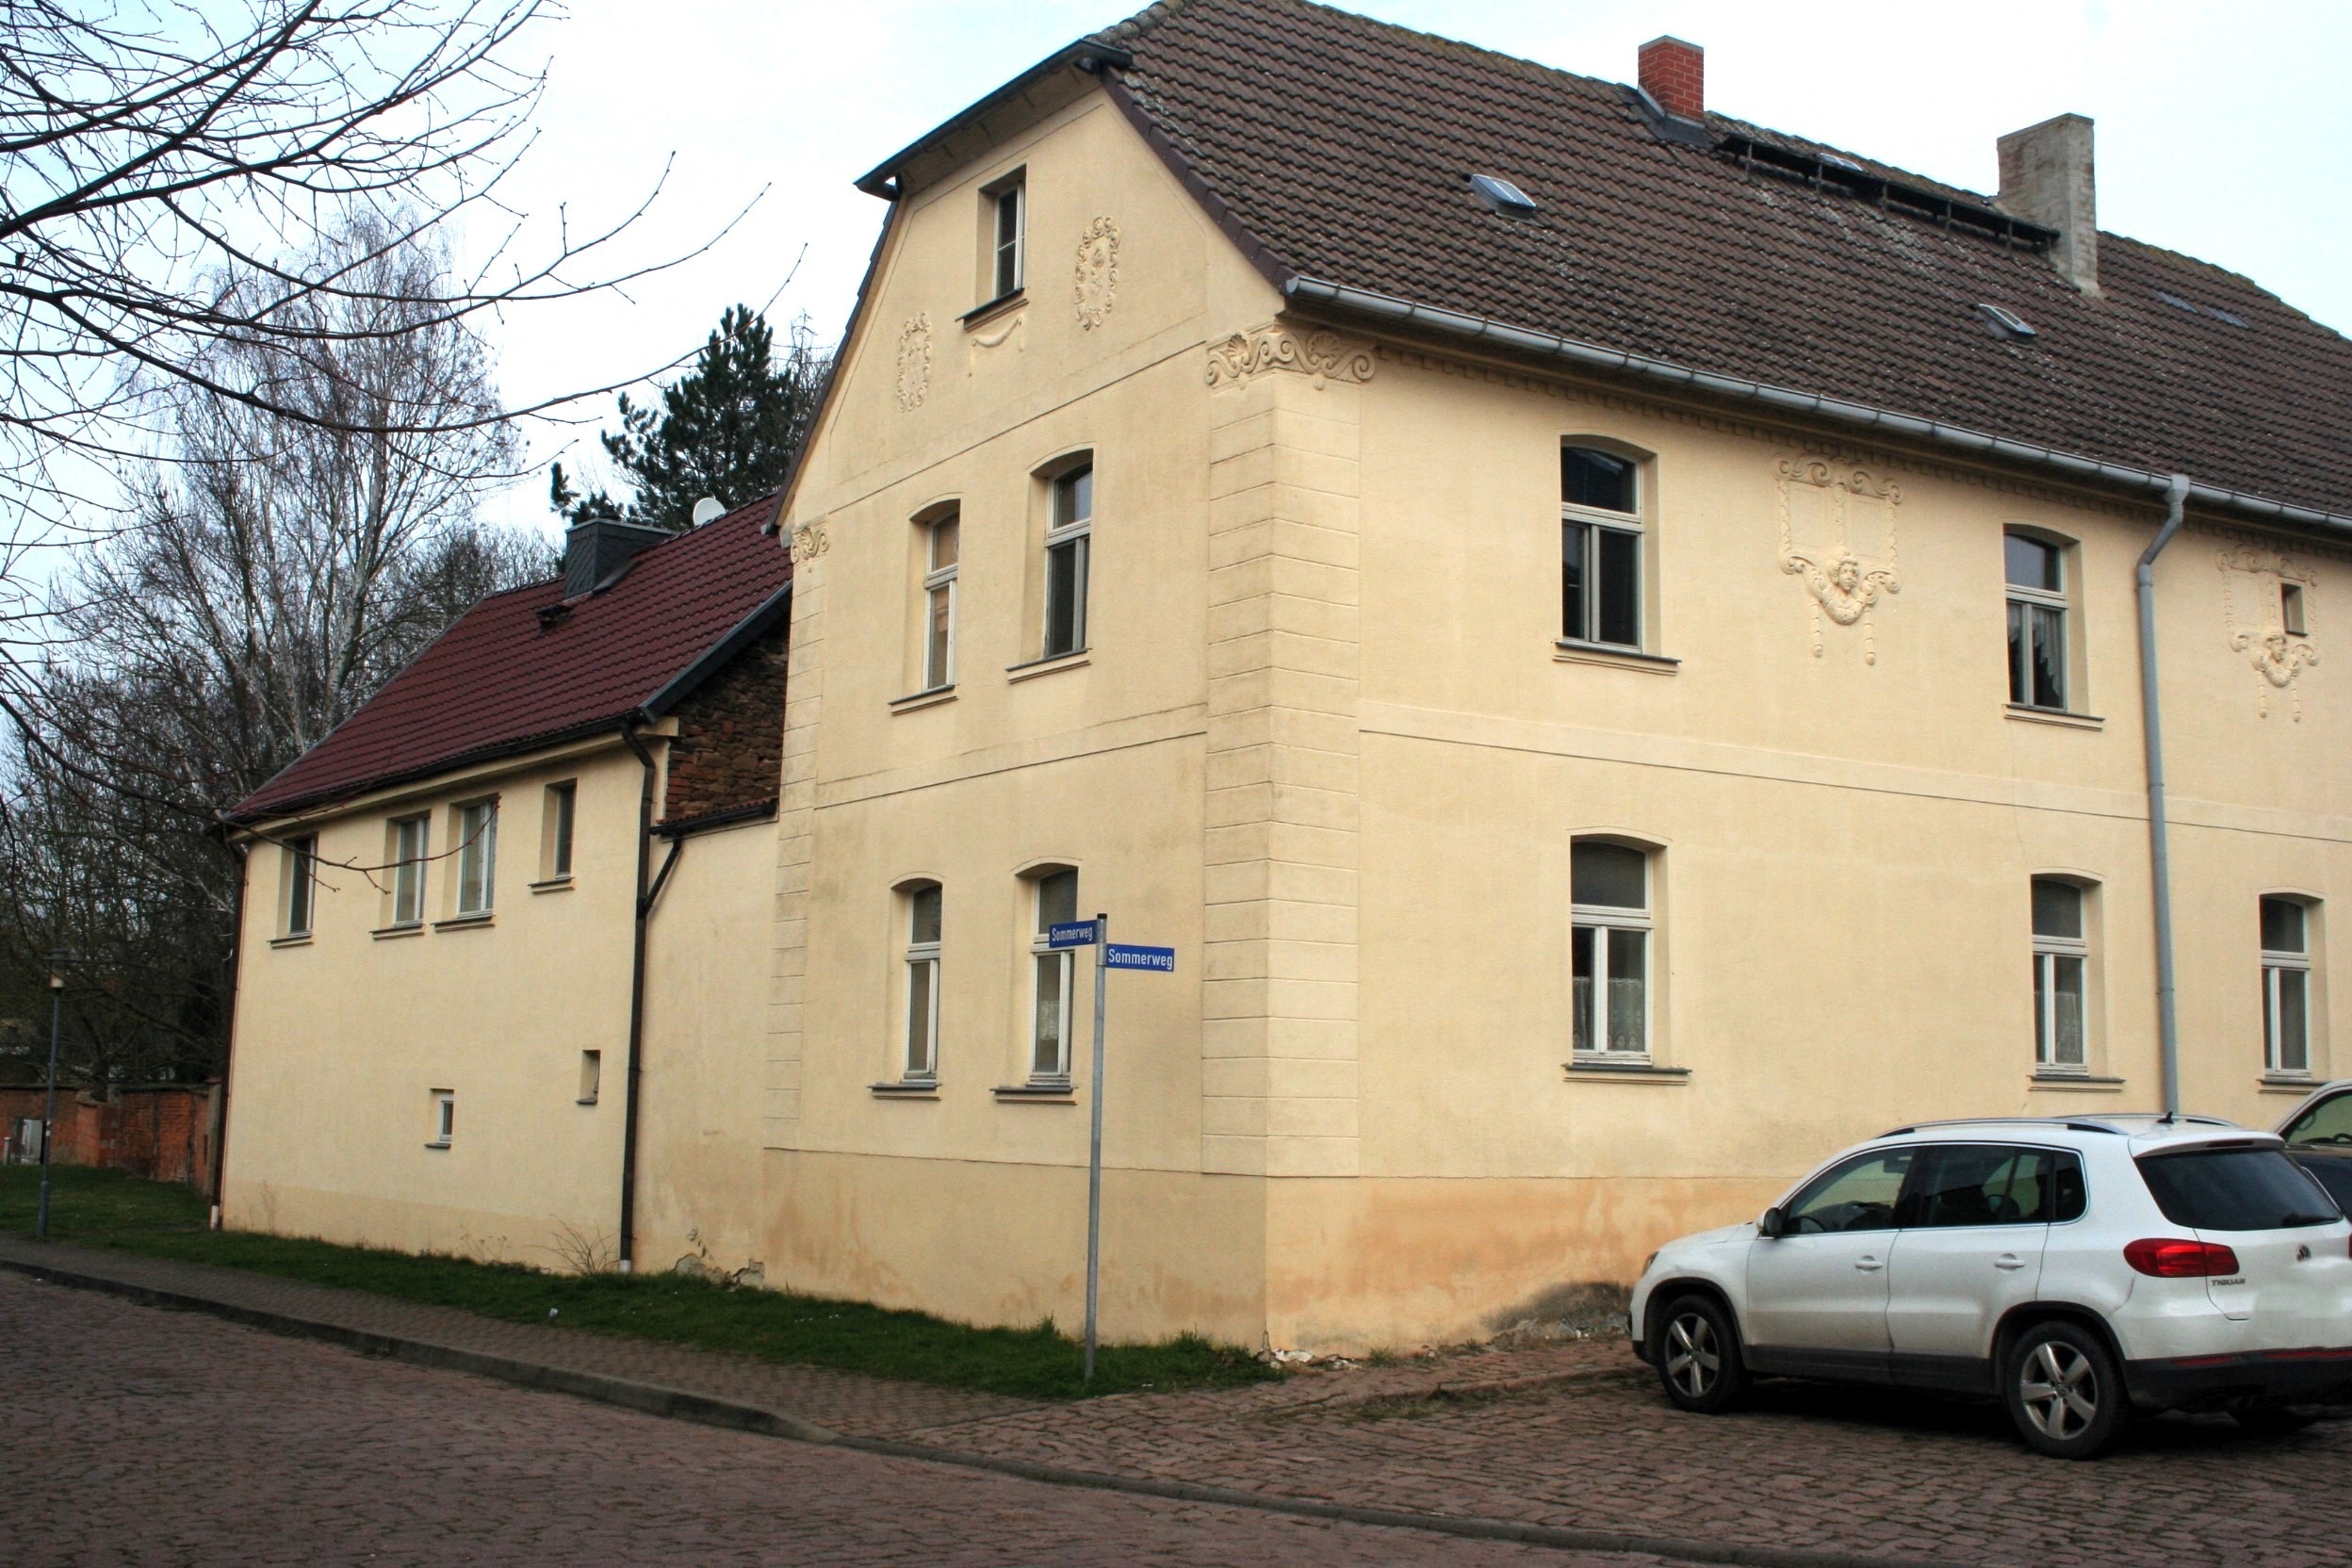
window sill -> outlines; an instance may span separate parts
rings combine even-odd
[[[2119,1093],[2128,1082],[2125,1078],[2092,1074],[2086,1071],[2036,1070],[2030,1077],[2030,1087],[2034,1090],[2050,1090],[2068,1092]]]
[[[2103,730],[2104,717],[2012,703],[2006,707],[2006,716],[2009,720],[2090,730]]]
[[[573,886],[573,879],[569,874],[533,882],[528,885],[528,889],[531,893],[537,894],[567,890]]]
[[[1000,1102],[1075,1104],[1074,1086],[1066,1080],[1042,1079],[1026,1084],[996,1086],[991,1092]]]
[[[428,1140],[422,1145],[427,1150],[446,1152],[452,1147],[451,1142],[448,1140]]]
[[[408,922],[375,929],[370,932],[372,939],[383,939],[417,936],[423,934],[425,927],[422,922]]]
[[[600,1102],[597,1096],[588,1096],[576,1099],[575,1105],[585,1106],[594,1106]]]
[[[1555,662],[1588,663],[1663,675],[1677,674],[1681,661],[1676,658],[1611,645],[1560,638],[1555,642]]]
[[[893,1100],[938,1100],[939,1083],[935,1080],[906,1080],[873,1083],[869,1086],[871,1093],[877,1099]]]
[[[495,920],[494,912],[485,912],[463,915],[433,922],[433,930],[446,930],[487,927],[493,924]]]
[[[1642,1060],[1614,1060],[1595,1055],[1589,1057],[1576,1057],[1562,1065],[1568,1078],[1655,1083],[1662,1085],[1684,1085],[1690,1081],[1692,1070],[1687,1068],[1660,1066]]]
[[[953,683],[893,699],[887,705],[893,713],[902,713],[954,700],[956,693]]]
[[[1089,662],[1090,648],[1082,648],[1073,652],[1023,662],[1006,667],[1008,684],[1070,668],[1085,666]]]
[[[306,932],[284,936],[270,939],[269,944],[272,949],[297,947],[311,944],[314,939],[314,933]]]
[[[1009,312],[1025,303],[1025,287],[1018,287],[983,303],[958,318],[960,323],[968,331],[977,328],[999,315]]]
[[[2265,1072],[2258,1081],[2262,1092],[2270,1093],[2307,1095],[2320,1087],[2327,1080],[2306,1073]]]

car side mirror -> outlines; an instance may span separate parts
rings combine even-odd
[[[1784,1234],[1784,1214],[1778,1206],[1766,1209],[1757,1223],[1758,1235],[1768,1238],[1776,1238]]]

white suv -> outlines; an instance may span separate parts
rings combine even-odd
[[[1631,1298],[1635,1352],[1658,1368],[1668,1397],[1687,1411],[1718,1412],[1739,1398],[1752,1375],[1786,1375],[1883,1383],[2001,1398],[2027,1443],[2047,1455],[2085,1459],[2106,1447],[2136,1410],[2226,1409],[2251,1427],[2295,1425],[2295,1403],[2352,1396],[2352,1227],[2326,1191],[2282,1152],[2280,1138],[2207,1119],[2115,1116],[1949,1122],[1904,1127],[1839,1155],[1809,1175],[1756,1221],[1681,1238],[1652,1256]]]

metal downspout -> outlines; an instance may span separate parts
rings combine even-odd
[[[2163,1105],[2167,1119],[2180,1115],[2173,929],[2155,611],[2154,563],[2183,526],[2185,500],[2192,484],[2187,475],[2170,475],[2166,489],[2167,512],[2164,525],[2139,560],[2136,571],[2142,695],[2156,955]]]
[[[634,925],[630,1004],[624,1088],[624,1119],[618,1251],[618,1267],[622,1273],[633,1273],[635,1238],[634,1222],[642,1039],[649,902],[647,879],[654,805],[656,761],[638,736],[634,723],[625,722],[620,727],[621,736],[643,768],[634,891]]]

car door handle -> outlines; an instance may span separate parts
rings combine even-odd
[[[2024,1260],[2014,1254],[2003,1254],[1995,1260],[1994,1267],[2004,1270],[2017,1270],[2025,1266]]]
[[[1854,1266],[1857,1270],[1869,1271],[1876,1271],[1884,1266],[1883,1263],[1873,1255],[1865,1255],[1855,1260]]]

